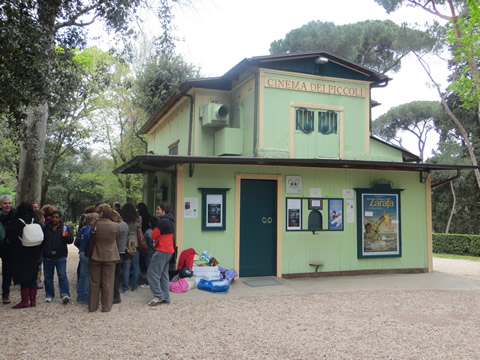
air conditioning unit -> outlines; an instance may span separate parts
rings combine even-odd
[[[228,106],[224,104],[211,103],[206,105],[205,105],[200,108],[200,116],[202,120],[202,125],[206,127],[222,127],[229,126],[229,122],[230,114]]]

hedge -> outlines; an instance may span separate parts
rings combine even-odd
[[[449,234],[433,234],[433,252],[437,253],[459,255],[480,256],[480,235]]]

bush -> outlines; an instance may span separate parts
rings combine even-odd
[[[448,254],[457,255],[480,256],[480,235],[447,234],[433,234],[433,252],[436,253]]]

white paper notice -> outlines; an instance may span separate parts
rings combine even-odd
[[[322,192],[321,188],[310,188],[310,197],[317,198],[323,197],[322,196]]]
[[[354,200],[346,200],[346,213],[347,217],[346,222],[349,223],[354,223]]]
[[[366,217],[372,217],[373,216],[373,212],[369,211],[366,211],[364,215]]]
[[[343,198],[346,199],[350,199],[354,197],[354,190],[352,189],[344,189],[343,192]]]
[[[184,217],[187,218],[197,218],[198,216],[198,198],[185,198],[184,201]]]

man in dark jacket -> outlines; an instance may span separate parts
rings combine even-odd
[[[66,264],[68,252],[67,244],[73,243],[73,235],[70,229],[63,223],[61,213],[55,210],[52,215],[49,223],[44,228],[44,238],[42,256],[43,256],[44,276],[44,280],[46,296],[45,301],[51,303],[55,295],[54,288],[54,273],[56,268],[59,283],[60,295],[62,298],[63,304],[67,304],[70,300],[69,283],[66,270]]]
[[[0,246],[0,256],[2,260],[2,300],[3,304],[9,304],[10,302],[9,296],[12,279],[12,272],[13,268],[12,261],[12,252],[11,245],[7,240],[13,222],[15,218],[15,212],[12,206],[12,197],[9,195],[0,196],[0,221],[3,225],[7,233],[7,237]]]

